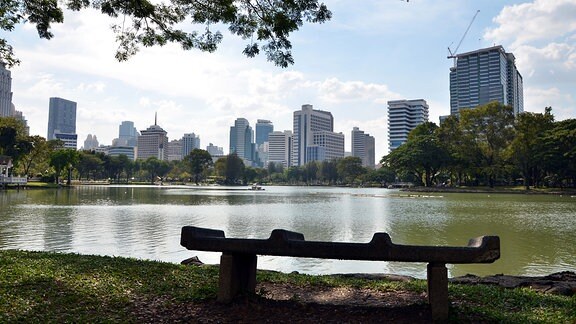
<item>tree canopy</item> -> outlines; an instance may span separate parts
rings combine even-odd
[[[118,24],[112,26],[119,46],[115,55],[118,60],[123,61],[136,54],[141,46],[162,46],[168,43],[179,43],[184,50],[196,49],[208,52],[214,52],[224,37],[218,28],[226,25],[230,33],[240,37],[248,42],[243,51],[246,56],[253,57],[264,51],[268,60],[279,66],[284,67],[294,63],[291,51],[292,45],[289,39],[290,33],[296,31],[305,23],[322,23],[331,19],[332,14],[324,4],[314,0],[169,0],[161,2],[144,0],[121,1],[115,0],[2,0],[0,4],[0,30],[12,31],[17,24],[30,23],[35,25],[40,38],[51,39],[54,35],[51,31],[52,23],[60,23],[64,21],[63,9],[78,11],[89,8],[99,10],[102,14],[118,19]],[[4,39],[0,39],[0,61],[10,66],[19,62],[14,54],[12,46]]]

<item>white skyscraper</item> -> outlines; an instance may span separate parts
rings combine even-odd
[[[314,145],[314,133],[324,131],[333,132],[333,125],[334,123],[332,114],[330,112],[319,110],[314,110],[312,105],[308,104],[304,104],[301,111],[295,111],[293,115],[293,141],[292,162],[294,166],[301,166],[305,164],[309,161],[306,154],[309,147]]]
[[[374,137],[367,134],[362,131],[357,127],[353,127],[351,134],[351,142],[352,156],[358,157],[362,160],[362,164],[364,167],[373,168],[375,167],[375,141]]]
[[[288,167],[292,165],[291,161],[292,143],[293,134],[292,131],[286,130],[284,132],[276,131],[269,133],[268,141],[269,145],[268,152],[268,163],[274,163],[281,164],[285,167]]]
[[[414,100],[402,100],[388,101],[388,122],[389,144],[389,153],[407,141],[408,135],[410,131],[420,124],[428,121],[428,113],[429,107],[425,100],[421,99]]]

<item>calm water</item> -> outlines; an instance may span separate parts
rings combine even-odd
[[[9,191],[0,193],[0,249],[22,249],[133,257],[177,263],[196,254],[204,263],[219,263],[219,253],[189,251],[179,245],[181,226],[191,225],[225,230],[227,237],[252,238],[267,238],[273,229],[280,228],[303,233],[307,240],[368,242],[375,232],[388,232],[395,244],[466,246],[468,239],[483,235],[499,235],[501,239],[502,258],[492,265],[448,265],[451,277],[471,273],[482,275],[500,273],[522,275],[540,275],[565,270],[576,271],[576,196],[545,196],[469,194],[448,194],[410,195],[396,190],[300,187],[265,187],[266,191],[251,191],[221,187],[217,190],[193,187],[140,187],[88,186],[73,189]],[[425,278],[425,264],[328,260],[261,256],[257,267],[287,272],[296,271],[313,274],[362,272],[373,273],[396,273]]]

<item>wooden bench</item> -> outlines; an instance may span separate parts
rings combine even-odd
[[[409,262],[427,262],[427,278],[428,298],[433,320],[443,320],[448,318],[448,277],[446,264],[492,263],[500,257],[500,242],[498,236],[484,236],[473,239],[464,247],[440,246],[418,246],[393,244],[388,233],[375,233],[369,243],[306,241],[303,234],[280,229],[273,230],[269,239],[254,239],[226,238],[223,231],[189,226],[184,226],[181,235],[181,245],[190,250],[222,252],[220,263],[218,301],[228,302],[241,293],[255,293],[256,281],[257,255],[265,255],[350,260],[390,261]]]

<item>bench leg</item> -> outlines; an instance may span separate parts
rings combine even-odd
[[[229,254],[223,253],[221,257],[219,272],[219,279],[218,302],[230,302],[233,298],[242,293],[255,293],[256,281],[257,256],[250,254]]]
[[[442,321],[447,320],[448,316],[449,303],[448,300],[448,276],[445,264],[439,264],[429,263],[427,266],[427,274],[428,298],[432,314],[432,319],[435,321]]]

